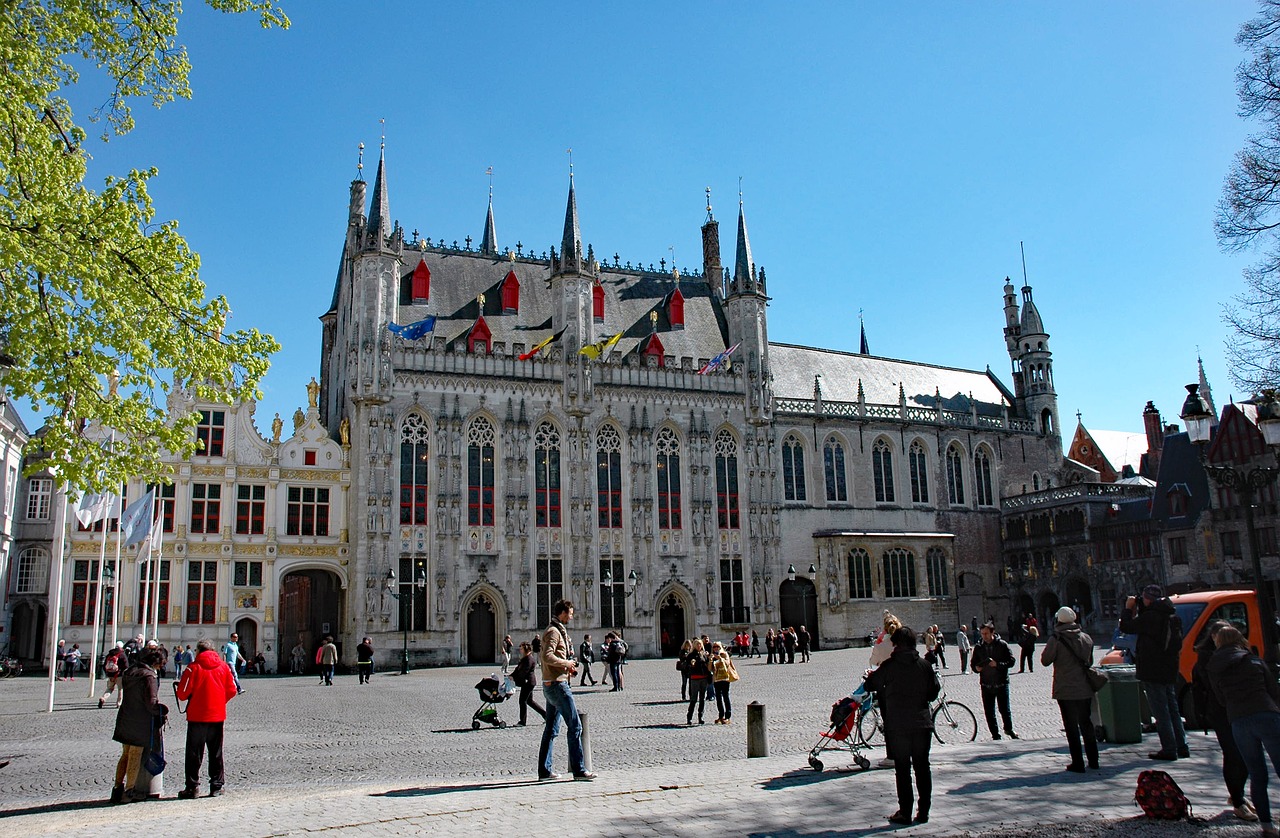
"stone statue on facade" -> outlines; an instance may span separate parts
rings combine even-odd
[[[298,408],[293,415],[293,425],[295,431],[299,430],[305,422],[305,416],[301,408]]]
[[[277,411],[271,424],[273,435],[273,442],[279,444],[281,441],[283,426],[283,422],[278,412]]]
[[[313,375],[306,387],[308,398],[308,406],[311,408],[318,408],[318,398],[320,391],[320,386]]]
[[[350,423],[348,418],[344,416],[341,421],[339,427],[339,434],[341,443],[343,447],[350,447]]]

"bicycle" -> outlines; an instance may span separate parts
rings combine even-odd
[[[16,658],[8,657],[0,657],[0,678],[13,678],[21,675],[23,671],[22,663]]]
[[[941,744],[956,744],[975,741],[978,729],[976,716],[970,708],[963,703],[946,697],[945,682],[937,699],[930,703],[930,712],[934,727],[934,737]],[[868,747],[878,747],[884,745],[883,724],[877,701],[873,697],[860,708],[857,726],[858,734],[863,744]]]

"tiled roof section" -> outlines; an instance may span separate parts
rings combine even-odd
[[[1186,432],[1165,435],[1152,506],[1152,517],[1162,521],[1167,529],[1192,527],[1209,504],[1209,486],[1207,476],[1199,460],[1199,454]],[[1188,495],[1186,505],[1187,515],[1172,517],[1168,494],[1177,486],[1182,486]]]
[[[945,410],[969,411],[971,394],[980,415],[998,416],[1002,414],[1001,402],[1008,403],[1007,390],[988,372],[980,372],[831,350],[770,342],[769,357],[774,379],[774,391],[777,398],[813,399],[814,375],[820,375],[823,401],[857,402],[859,382],[862,386],[866,402],[874,404],[897,404],[901,387],[909,406],[936,407],[936,394],[940,394]]]
[[[406,250],[401,276],[409,277],[421,258],[432,272],[431,298],[427,306],[399,305],[395,322],[408,323],[436,314],[435,341],[451,345],[466,336],[479,313],[477,295],[485,294],[484,315],[494,343],[505,343],[509,353],[514,342],[528,347],[551,334],[555,301],[549,286],[550,269],[546,262],[519,258],[515,260],[476,253],[428,248],[422,252]],[[677,286],[670,275],[602,267],[599,278],[605,297],[605,322],[595,324],[596,340],[621,332],[625,335],[611,353],[615,357],[634,352],[642,339],[652,332],[649,311],[659,311],[657,328],[668,356],[709,359],[726,348],[727,322],[717,300],[701,277],[682,280],[680,287],[685,300],[685,329],[671,330],[663,300]],[[500,286],[509,271],[514,272],[520,284],[520,302],[518,314],[503,314]]]

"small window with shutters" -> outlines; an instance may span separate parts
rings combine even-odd
[[[668,299],[667,312],[670,328],[674,330],[684,330],[684,311],[685,299],[680,291],[677,287],[670,295]]]
[[[665,366],[665,350],[660,340],[656,334],[649,336],[642,354],[647,358],[656,358],[657,366]]]
[[[519,305],[519,291],[520,285],[514,271],[509,271],[503,281],[501,288],[501,294],[503,314],[513,314],[518,313]]]
[[[431,273],[424,260],[420,260],[412,275],[411,282],[411,299],[413,304],[425,304],[429,303]]]
[[[594,321],[598,323],[603,323],[605,318],[605,299],[603,287],[599,282],[594,284],[592,294],[592,308]]]
[[[467,348],[469,354],[488,354],[490,350],[490,344],[491,332],[482,316],[476,322],[467,336]]]

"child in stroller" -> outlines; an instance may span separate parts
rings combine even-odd
[[[478,682],[475,686],[482,703],[473,715],[471,726],[473,730],[479,729],[482,722],[498,728],[505,728],[508,724],[499,718],[495,705],[503,702],[516,692],[510,677],[499,681],[498,674],[492,674]]]

